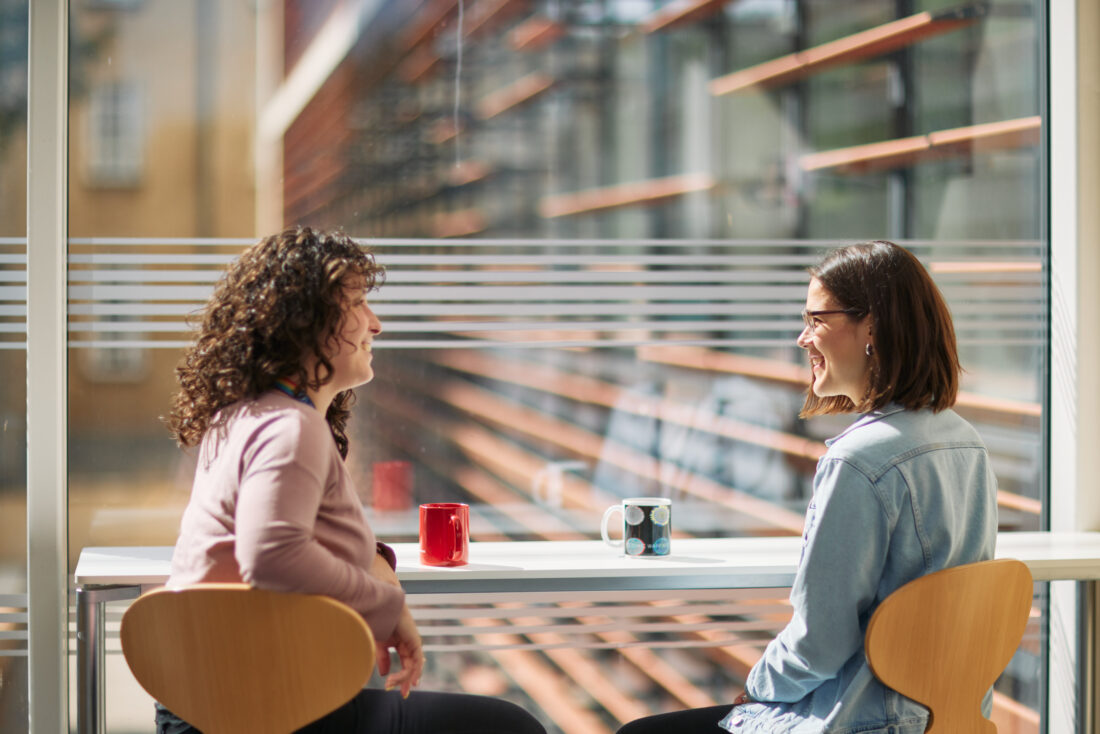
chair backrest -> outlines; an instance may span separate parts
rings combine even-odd
[[[344,604],[324,596],[282,593],[253,589],[244,584],[201,584],[181,589],[159,589],[141,596],[124,614],[120,633],[124,657],[141,686],[170,711],[207,734],[293,731],[345,704],[366,684],[375,663],[375,644],[372,634],[360,615]]]
[[[1009,662],[1020,643],[1031,611],[1032,578],[1027,566],[1018,560],[1002,559],[959,566],[932,573],[904,585],[888,597],[873,613],[865,638],[866,655],[873,673],[886,685],[931,709],[931,718],[926,732],[938,734],[976,734],[996,731],[996,726],[981,714],[982,698]]]

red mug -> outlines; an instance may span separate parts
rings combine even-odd
[[[411,507],[412,484],[412,464],[407,461],[394,460],[375,462],[373,466],[372,501],[374,509],[380,511],[405,510]]]
[[[419,531],[421,564],[439,566],[454,566],[465,565],[468,561],[469,549],[469,505],[462,503],[429,503],[420,505],[419,512],[420,527]]]

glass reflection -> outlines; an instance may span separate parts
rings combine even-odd
[[[997,461],[1003,529],[1039,529],[1046,489],[1043,437],[1047,302],[1043,188],[1039,3],[911,2],[913,14],[930,10],[928,24],[899,31],[896,2],[789,0],[695,3],[687,14],[679,3],[541,1],[195,2],[99,0],[73,4],[72,95],[70,121],[70,546],[173,543],[192,468],[161,427],[186,326],[225,263],[250,239],[294,223],[342,228],[371,242],[391,275],[372,301],[387,327],[376,354],[377,382],[360,392],[350,462],[373,526],[394,541],[415,539],[415,503],[453,499],[474,502],[474,539],[596,538],[599,514],[616,497],[651,493],[675,498],[677,530],[698,535],[798,534],[822,440],[839,432],[847,420],[796,420],[806,371],[795,345],[807,266],[834,243],[881,236],[906,241],[931,268],[954,311],[966,374],[960,411],[979,428]],[[666,654],[717,701],[730,698],[760,641],[752,638],[717,666],[698,650]],[[450,685],[527,695],[500,673],[502,657],[440,653],[434,674]],[[680,706],[667,689],[606,650],[587,656],[642,708]],[[376,466],[395,461],[411,466],[411,496],[396,499],[375,487]],[[1010,670],[1012,697],[1036,708],[1040,675],[1030,662]],[[609,731],[626,712],[587,698],[579,707]],[[0,167],[5,193],[26,174]],[[1022,731],[1032,726],[1030,714],[1012,710]],[[553,675],[581,675],[558,660]]]

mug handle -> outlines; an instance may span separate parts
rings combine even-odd
[[[460,559],[462,548],[463,526],[458,514],[451,514],[450,521],[454,530],[454,540],[449,559],[450,563]]]
[[[611,547],[622,547],[624,542],[623,539],[613,540],[608,536],[608,526],[610,518],[615,512],[622,513],[624,512],[622,505],[613,505],[606,509],[601,522],[601,533],[603,541]]]

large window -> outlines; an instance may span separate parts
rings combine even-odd
[[[373,247],[389,276],[372,300],[383,323],[374,383],[358,391],[350,462],[375,531],[390,541],[415,540],[418,502],[457,499],[473,504],[473,540],[599,537],[599,515],[620,496],[671,496],[675,530],[700,537],[799,534],[816,460],[847,419],[797,419],[808,371],[796,345],[809,267],[832,245],[888,237],[909,246],[929,267],[953,308],[966,372],[958,408],[989,444],[1000,484],[1001,530],[1046,528],[1047,241],[1045,215],[1043,3],[1011,1],[763,0],[598,3],[503,0],[399,2],[73,2],[69,190],[69,555],[88,545],[170,545],[188,496],[192,465],[162,427],[189,315],[199,309],[220,271],[248,242],[291,223],[344,229]],[[507,695],[534,709],[555,732],[609,732],[634,715],[731,700],[784,614],[782,589],[667,617],[685,625],[669,636],[624,638],[598,629],[562,653],[543,632],[447,647],[453,619],[432,653],[425,686]],[[998,688],[996,715],[1018,732],[1041,729],[1045,591],[1038,590],[1036,622]],[[107,718],[112,731],[144,731],[149,705],[114,653],[109,656]],[[711,626],[725,621],[746,632],[714,638]]]

